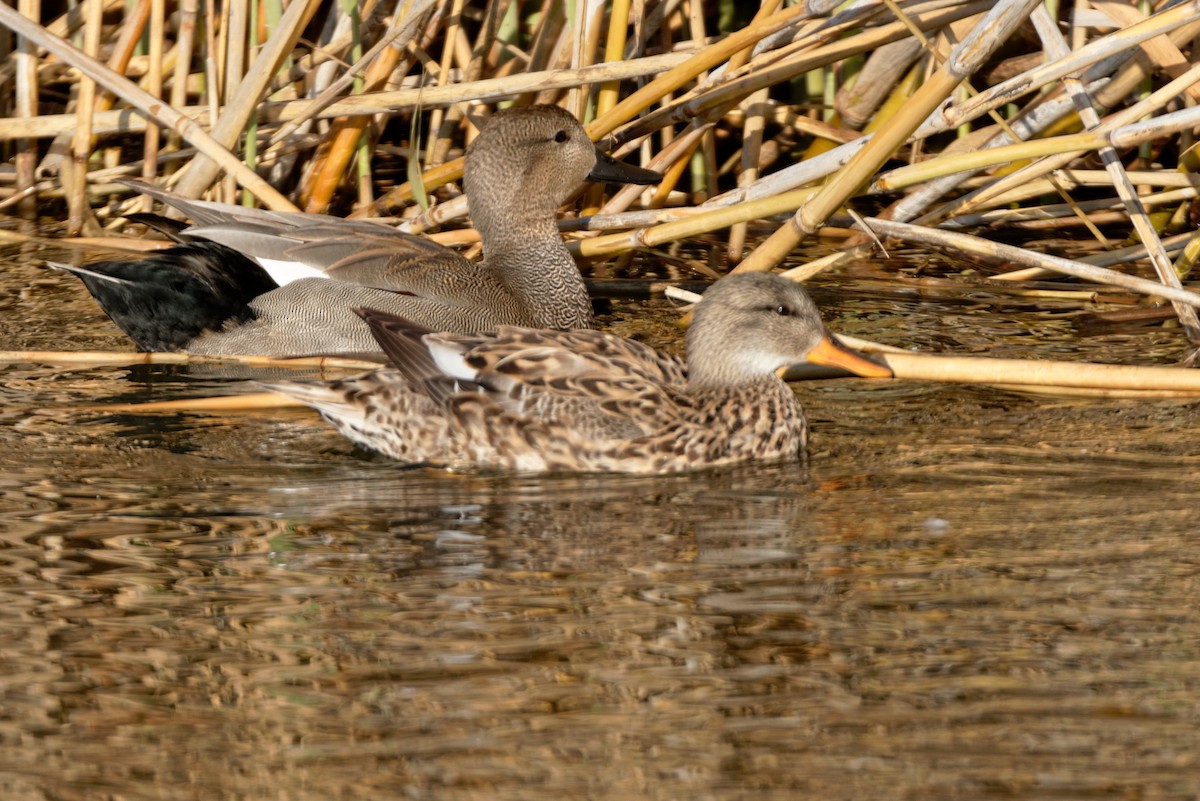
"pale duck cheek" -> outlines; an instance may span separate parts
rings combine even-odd
[[[748,353],[744,353],[739,361],[745,373],[755,375],[766,375],[772,373],[778,368],[795,364],[803,363],[806,361],[791,355],[786,355],[759,350]]]
[[[285,260],[273,259],[258,257],[257,261],[280,286],[305,278],[330,278],[324,271],[298,262]]]

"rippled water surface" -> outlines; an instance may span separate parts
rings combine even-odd
[[[1029,398],[993,390],[894,382],[831,381],[796,386],[814,425],[809,464],[746,468],[661,478],[471,475],[404,469],[352,449],[309,413],[140,415],[105,411],[108,403],[242,392],[232,372],[210,367],[60,367],[9,361],[0,372],[0,799],[839,799],[1040,798],[1195,799],[1200,793],[1200,558],[1197,546],[1198,404]],[[1016,356],[1159,362],[1183,350],[1176,333],[1160,330],[1080,341],[1062,310],[987,298],[969,303],[862,291],[863,282],[830,278],[818,297],[835,329],[896,344]],[[38,269],[35,254],[7,252],[0,277],[0,350],[128,348],[73,280]],[[644,304],[622,303],[604,322],[623,331],[644,324]],[[679,338],[658,326],[647,338]]]

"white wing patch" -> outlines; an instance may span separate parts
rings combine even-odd
[[[425,339],[424,342],[437,367],[445,374],[459,380],[474,381],[477,376],[477,371],[466,364],[461,347]]]
[[[328,275],[320,269],[298,262],[279,259],[271,259],[259,257],[255,259],[280,286],[305,278],[320,278],[329,279]]]

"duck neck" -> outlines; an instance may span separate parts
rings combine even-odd
[[[564,245],[553,219],[539,222],[524,220],[515,225],[497,226],[490,230],[482,230],[485,263],[527,308],[533,325],[537,327],[566,329],[595,327],[590,300],[576,264]]]
[[[707,363],[703,360],[689,360],[687,388],[691,392],[716,392],[727,391],[737,393],[750,389],[756,392],[777,392],[781,387],[790,391],[785,383],[774,373],[748,372],[726,370],[716,371],[705,369]]]

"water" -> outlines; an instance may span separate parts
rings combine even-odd
[[[671,477],[522,477],[409,470],[354,450],[310,414],[115,415],[104,404],[239,392],[243,384],[209,368],[135,367],[72,369],[17,363],[0,366],[0,799],[704,799],[1197,798],[1200,793],[1200,633],[1195,511],[1197,403],[1026,398],[990,389],[863,381],[816,382],[798,387],[814,428],[808,465],[755,466]],[[1024,301],[970,302],[854,292],[855,281],[831,282],[821,301],[838,330],[891,342],[1013,356],[1160,362],[1183,349],[1176,333],[1155,330],[1080,341],[1066,305],[1047,310]],[[125,347],[73,279],[46,274],[13,253],[0,276],[1,349]],[[679,339],[637,304],[620,304],[608,323],[662,341]]]

